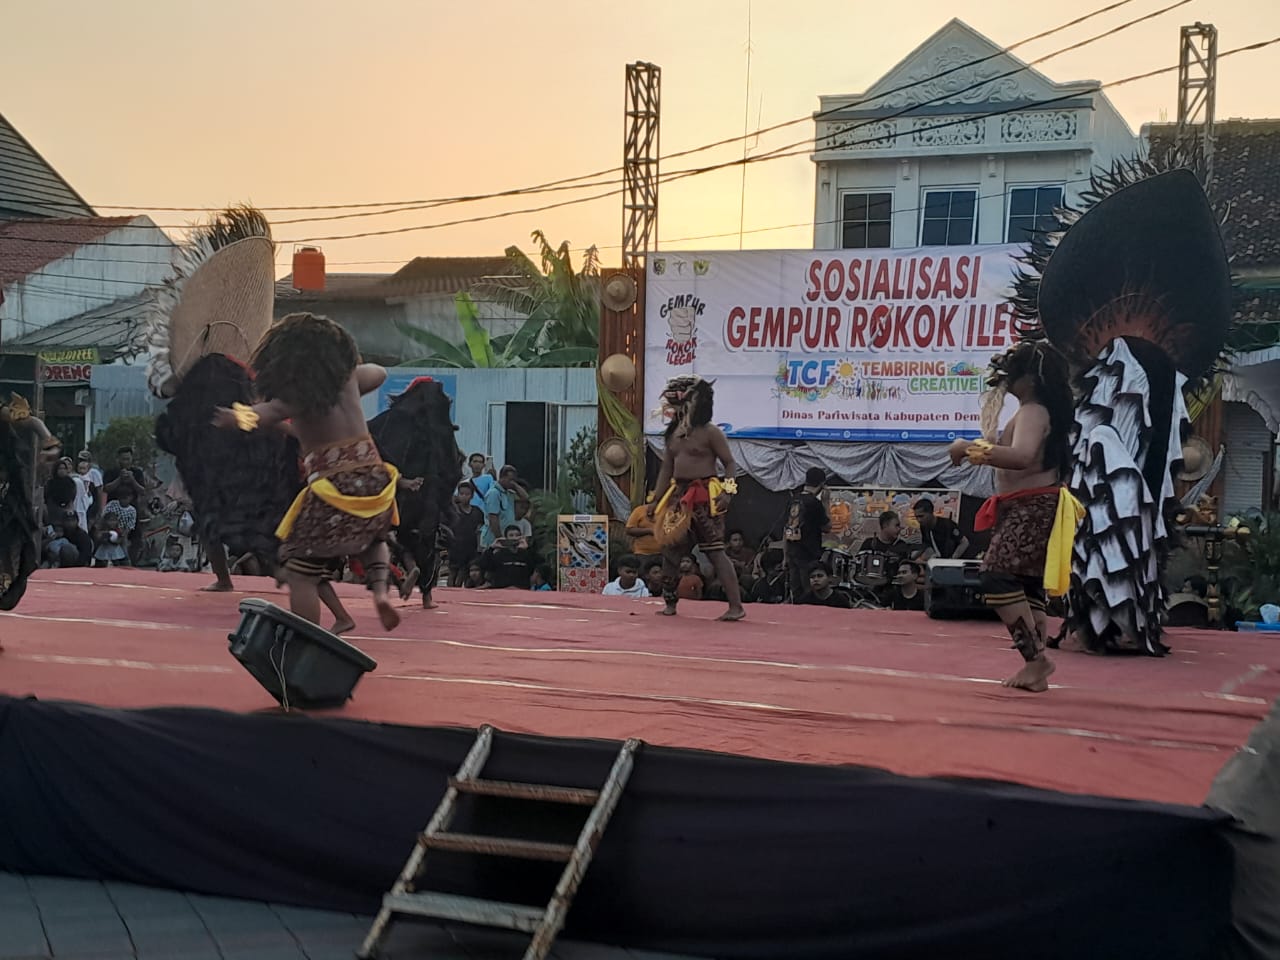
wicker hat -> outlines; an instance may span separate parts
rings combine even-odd
[[[216,352],[246,364],[259,340],[271,325],[274,302],[274,249],[266,219],[255,210],[243,208],[220,213],[208,226],[198,230],[183,248],[176,276],[161,290],[149,319],[148,339],[152,350],[147,379],[152,392],[161,397],[172,396],[185,373],[202,357]]]
[[[597,450],[597,459],[601,469],[607,476],[620,476],[626,473],[631,469],[632,461],[632,452],[626,441],[619,437],[611,437],[600,444]]]
[[[616,273],[609,277],[602,287],[601,298],[607,309],[617,312],[628,310],[635,304],[637,296],[637,289],[635,281],[627,273]]]

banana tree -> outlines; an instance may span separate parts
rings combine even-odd
[[[532,235],[539,248],[540,266],[514,245],[505,250],[511,275],[479,282],[454,300],[463,339],[461,346],[407,323],[396,324],[404,335],[431,352],[406,364],[457,367],[576,367],[593,365],[597,360],[599,316],[599,262],[595,247],[586,250],[580,270],[574,270],[567,241],[554,249],[539,230]],[[527,317],[516,333],[493,337],[482,327],[478,301],[493,303],[511,314]]]

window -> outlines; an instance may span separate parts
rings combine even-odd
[[[975,243],[977,215],[975,189],[931,191],[926,192],[922,217],[921,246],[968,245]]]
[[[1008,209],[1007,243],[1025,243],[1030,241],[1033,234],[1058,229],[1058,223],[1053,211],[1063,205],[1063,188],[1059,186],[1017,187],[1010,190]]]
[[[892,193],[887,192],[870,193],[847,193],[843,195],[842,226],[842,249],[889,248],[891,244]]]

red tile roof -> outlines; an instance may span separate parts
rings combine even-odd
[[[1229,120],[1216,123],[1212,178],[1206,190],[1216,209],[1227,211],[1222,234],[1234,269],[1280,267],[1280,119]],[[1174,124],[1151,124],[1148,136],[1153,143],[1171,143],[1177,130]]]
[[[69,255],[82,246],[98,241],[113,231],[131,223],[134,218],[130,216],[48,219],[0,221],[0,286],[5,286]]]
[[[277,282],[277,299],[295,301],[355,300],[380,300],[436,294],[452,295],[465,290],[481,278],[510,275],[511,269],[506,257],[420,257],[412,260],[393,274],[326,273],[326,289],[322,291],[298,291],[293,288],[291,275]]]

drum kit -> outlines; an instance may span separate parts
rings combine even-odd
[[[832,571],[838,586],[850,594],[855,609],[881,609],[884,605],[878,593],[891,583],[894,568],[889,555],[876,551],[864,550],[853,553],[838,546],[825,551],[822,560]]]

